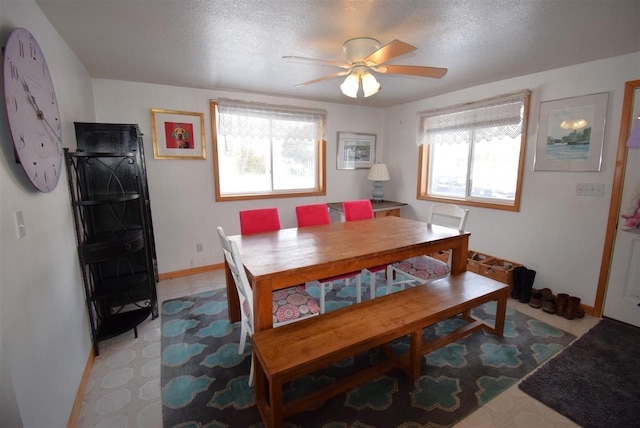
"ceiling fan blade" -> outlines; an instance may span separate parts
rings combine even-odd
[[[297,87],[307,86],[322,81],[337,77],[342,76],[349,74],[349,71],[342,71],[344,72],[339,72],[328,75],[309,81],[295,85]]]
[[[386,65],[379,67],[373,67],[374,71],[385,74],[397,74],[410,75],[422,77],[435,78],[441,78],[447,73],[448,69],[446,68],[429,67],[421,66],[399,65]]]
[[[379,65],[397,57],[416,50],[416,47],[402,41],[395,39],[380,48],[371,54],[364,60],[365,64],[372,64]]]
[[[282,58],[286,60],[297,62],[312,63],[316,64],[323,65],[338,67],[348,69],[350,65],[343,63],[319,59],[303,57],[295,56],[283,56]]]

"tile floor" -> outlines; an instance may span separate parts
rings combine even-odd
[[[162,427],[160,383],[160,318],[153,320],[149,319],[138,327],[139,338],[135,339],[132,332],[100,343],[100,354],[95,360],[90,376],[76,427],[81,428],[115,428],[126,427],[151,428]],[[458,428],[507,427],[577,427],[574,423],[530,397],[515,385],[508,390],[457,424]],[[224,287],[224,272],[219,270],[201,274],[161,281],[158,285],[159,302],[217,288]],[[587,316],[579,320],[567,320],[509,299],[511,307],[571,333],[579,337],[595,325],[599,319]]]

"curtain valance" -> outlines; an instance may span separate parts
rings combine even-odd
[[[471,129],[475,130],[476,138],[488,140],[505,136],[515,137],[521,133],[523,118],[524,107],[530,91],[525,91],[504,95],[476,102],[458,105],[435,110],[419,112],[419,126],[417,140],[417,145],[436,143],[452,143],[468,141]]]
[[[228,136],[258,138],[263,138],[268,135],[278,138],[309,140],[319,140],[325,138],[325,126],[327,114],[326,110],[312,109],[290,106],[272,105],[268,104],[227,99],[218,99],[217,103],[218,115],[218,133],[223,136]]]

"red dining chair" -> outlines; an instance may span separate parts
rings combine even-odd
[[[423,284],[429,281],[449,275],[451,270],[451,251],[449,251],[447,262],[425,255],[417,256],[387,265],[387,295],[391,292],[392,285],[400,285],[404,289],[404,284],[417,282]],[[453,204],[433,204],[430,207],[427,217],[427,223],[440,225],[444,226],[455,227],[459,230],[464,230],[469,211]],[[408,279],[394,282],[396,272],[408,278]]]
[[[280,230],[280,222],[277,208],[264,208],[262,209],[243,210],[239,212],[241,232],[242,235],[250,234],[274,231]]]
[[[355,200],[343,202],[343,208],[345,221],[354,221],[370,219],[374,219],[374,214],[371,202],[368,198],[363,200]],[[371,299],[375,298],[376,292],[376,273],[387,269],[387,265],[382,265],[379,266],[362,269],[363,274],[368,272],[370,276],[370,297]]]
[[[252,336],[254,332],[253,292],[245,271],[237,244],[226,236],[221,226],[217,230],[227,264],[232,275],[240,301],[241,315],[241,325],[240,342],[238,348],[238,354],[243,354],[247,336]],[[320,311],[316,300],[306,292],[303,284],[272,292],[273,307],[272,311],[273,328],[319,315]],[[254,366],[252,358],[248,384],[252,386]]]
[[[350,221],[369,219],[373,219],[374,215],[371,203],[371,201],[367,199],[362,200],[357,200],[347,201],[343,202],[343,209],[346,222]]]
[[[311,204],[296,207],[296,214],[298,227],[305,227],[326,224],[330,224],[330,218],[327,204]],[[325,286],[333,287],[335,281],[341,280],[345,280],[345,286],[349,286],[349,280],[355,277],[356,299],[357,304],[361,302],[361,272],[350,273],[308,282],[307,285],[318,285],[320,292],[320,312],[325,313]]]
[[[326,224],[330,224],[330,218],[327,204],[312,204],[308,205],[296,206],[297,227],[302,227]]]

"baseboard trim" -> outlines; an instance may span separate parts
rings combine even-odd
[[[88,358],[75,399],[66,428],[74,428],[76,427],[86,389],[90,376],[91,371],[95,361],[95,355],[93,349],[92,349]],[[219,263],[221,264],[209,265],[177,271],[164,273],[158,275],[158,280],[165,280],[197,274],[216,270],[224,268],[224,263]]]
[[[207,272],[224,268],[224,263],[219,264],[203,266],[176,271],[170,272],[162,273],[158,275],[159,280],[165,280],[197,274]]]
[[[72,409],[70,415],[67,426],[67,428],[75,428],[81,410],[83,399],[90,376],[91,371],[95,361],[95,354],[93,348],[92,348],[87,361],[81,380]]]

